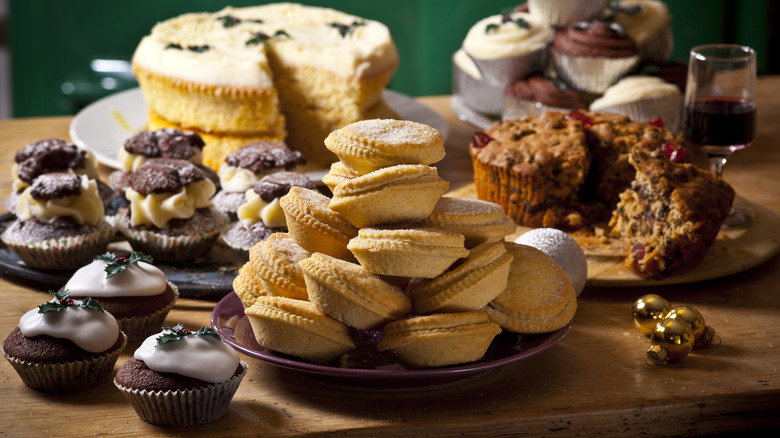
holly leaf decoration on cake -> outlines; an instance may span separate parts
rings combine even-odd
[[[54,295],[54,300],[50,301],[38,306],[38,313],[58,312],[65,310],[69,307],[74,306],[81,308],[103,312],[103,308],[99,303],[99,301],[90,297],[87,297],[77,304],[74,301],[70,296],[67,288],[60,291],[49,291],[50,294]]]
[[[530,25],[524,18],[520,17],[512,18],[512,14],[515,10],[515,8],[505,8],[502,12],[501,24],[508,23],[514,23],[519,27],[525,29],[530,29]],[[496,31],[500,28],[500,24],[492,23],[485,26],[485,33],[489,34]]]
[[[191,330],[187,329],[180,323],[173,327],[162,327],[163,331],[161,335],[156,338],[158,347],[167,343],[179,341],[190,335],[199,336],[213,336],[220,340],[222,339],[214,329],[204,326],[194,333]]]
[[[224,15],[226,16],[221,16],[216,18],[223,23],[223,27],[228,28],[232,27],[240,23],[242,21],[238,18],[234,17],[230,15]]]
[[[105,268],[106,278],[110,278],[115,275],[127,269],[132,264],[140,261],[144,261],[148,263],[153,263],[154,259],[150,256],[142,252],[137,251],[133,251],[129,256],[125,257],[117,255],[111,252],[107,252],[94,258],[94,260],[102,260],[108,262]]]
[[[288,33],[282,29],[276,31],[273,35],[269,35],[264,32],[259,32],[255,33],[253,38],[250,39],[244,44],[248,46],[263,43],[270,39],[274,38],[285,37],[289,37]]]
[[[332,22],[328,25],[338,30],[341,36],[345,37],[351,33],[356,27],[365,25],[366,23],[363,21],[354,21],[350,24],[346,24],[337,22]]]

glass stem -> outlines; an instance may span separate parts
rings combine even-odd
[[[728,156],[722,155],[710,155],[709,160],[710,170],[717,178],[722,179],[723,169],[727,161]]]

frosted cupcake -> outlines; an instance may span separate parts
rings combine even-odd
[[[621,26],[629,37],[637,44],[641,63],[646,64],[662,63],[667,60],[673,49],[673,39],[671,27],[671,17],[668,7],[664,2],[656,0],[619,0],[611,5],[608,18]]]
[[[212,329],[204,327],[193,333],[180,324],[173,327],[166,327],[160,332],[148,337],[127,361],[119,369],[113,383],[130,402],[141,419],[152,424],[168,426],[189,426],[216,421],[225,415],[232,399],[249,366],[240,360],[238,353],[223,342],[218,334]]]
[[[291,150],[285,143],[279,142],[264,141],[247,145],[226,157],[218,172],[221,188],[213,198],[212,202],[217,209],[235,220],[239,206],[247,201],[245,193],[253,188],[261,178],[272,173],[283,171],[299,172],[307,162],[300,152]]]
[[[680,128],[683,98],[680,90],[677,86],[657,77],[641,75],[625,77],[606,90],[603,96],[591,103],[589,111],[598,112],[607,112],[625,115],[632,120],[647,123],[659,117],[666,128],[676,131]]]
[[[113,315],[130,342],[142,339],[161,330],[164,321],[179,295],[178,288],[172,283],[166,280],[165,274],[158,268],[153,265],[153,258],[142,253],[134,252],[126,256],[118,256],[112,253],[106,253],[97,257],[90,263],[78,269],[65,285],[63,289],[68,291],[73,298],[90,297],[99,299],[104,309]]]
[[[599,21],[579,22],[557,33],[552,47],[553,62],[558,75],[564,82],[583,92],[601,94],[610,86],[627,74],[637,65],[639,58],[637,47],[633,40],[627,36],[618,24]]]
[[[587,108],[587,104],[578,91],[571,88],[559,80],[548,78],[542,75],[534,75],[525,79],[516,82],[505,90],[504,110],[501,118],[506,119],[521,118],[526,115],[537,116],[552,110],[562,110],[583,109]]]
[[[495,15],[482,19],[471,27],[463,42],[463,50],[472,58],[486,83],[503,88],[528,75],[533,72],[545,70],[548,59],[548,48],[553,38],[553,29],[537,17],[521,12],[514,12],[504,15]]]
[[[210,199],[216,191],[215,185],[198,166],[184,160],[157,158],[148,161],[123,179],[126,187],[125,195],[129,202],[129,208],[122,212],[117,222],[117,228],[126,238],[134,250],[141,251],[152,256],[156,261],[175,262],[193,261],[205,257],[223,229],[229,221],[226,215],[214,209]]]
[[[554,27],[563,28],[568,26],[576,22],[587,21],[599,17],[603,12],[609,1],[610,0],[528,0],[527,4],[529,12],[538,17],[544,22]]]
[[[246,201],[237,209],[238,220],[227,227],[222,234],[222,239],[227,245],[235,250],[243,257],[248,260],[249,249],[257,243],[264,240],[274,232],[287,232],[287,223],[285,215],[279,203],[279,198],[287,194],[291,187],[297,186],[313,190],[317,187],[305,174],[282,171],[265,176],[250,189],[246,191],[245,196]]]
[[[50,270],[72,270],[88,262],[96,255],[104,252],[115,233],[114,228],[105,220],[103,204],[99,196],[96,181],[74,173],[47,173],[39,176],[19,196],[15,210],[16,218],[0,237],[5,244],[28,266],[35,269]]]
[[[52,392],[80,391],[97,387],[110,381],[114,366],[127,341],[115,318],[101,307],[99,301],[94,299],[74,300],[70,298],[67,291],[61,291],[54,294],[54,299],[26,312],[20,319],[18,327],[13,330],[3,342],[1,351],[28,387],[39,391]]]
[[[491,116],[497,116],[501,114],[503,109],[503,91],[502,87],[490,84],[485,81],[480,71],[472,60],[461,47],[452,57],[453,69],[453,95],[462,99],[465,104],[481,113]]]
[[[46,139],[31,143],[18,150],[15,155],[11,170],[13,180],[11,193],[5,200],[3,206],[10,212],[14,214],[19,195],[39,176],[48,173],[72,173],[80,175],[85,175],[96,182],[100,198],[107,207],[119,193],[98,178],[94,155],[89,151],[79,148],[72,143],[58,139]]]

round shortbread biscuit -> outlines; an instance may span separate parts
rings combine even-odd
[[[299,262],[304,274],[310,300],[324,313],[350,326],[363,330],[370,330],[391,321],[405,317],[412,309],[411,299],[401,289],[386,282],[357,264],[337,259],[320,253],[316,253]]]
[[[305,300],[309,300],[302,269],[298,265],[299,261],[309,257],[310,253],[298,245],[289,234],[280,232],[272,234],[269,238],[254,245],[249,251],[250,261],[256,275],[270,295],[281,296]]]
[[[449,183],[441,178],[435,168],[424,165],[396,165],[378,170],[349,180],[335,186],[329,206],[333,210],[338,212],[355,226],[360,227],[406,221],[417,221],[429,216],[440,198],[449,189]]]
[[[444,138],[439,131],[428,125],[406,120],[384,119],[369,119],[352,123],[330,133],[324,141],[326,148],[335,154],[347,165],[361,174],[372,172],[381,168],[401,164],[434,164],[445,157]]]
[[[516,230],[517,225],[504,211],[500,205],[490,202],[472,198],[444,196],[438,201],[430,215],[421,221],[419,225],[443,229],[464,235],[466,248],[472,248],[484,242],[499,241]]]
[[[330,198],[314,190],[297,187],[291,188],[288,194],[279,199],[280,205],[285,214],[289,233],[298,245],[311,253],[319,252],[346,260],[354,260],[352,253],[346,247],[350,239],[356,236],[358,229],[337,212],[329,208]]]
[[[468,256],[469,252],[463,244],[464,239],[462,235],[432,228],[361,228],[356,237],[350,241],[347,247],[354,255],[361,265],[371,272],[380,275],[407,277],[433,278],[445,272],[456,260]]]
[[[348,326],[324,314],[312,302],[283,297],[262,296],[257,298],[254,304],[245,310],[257,342],[266,348],[319,363],[330,363],[356,347],[350,336]]]
[[[489,320],[485,314],[476,312],[441,313],[414,317],[389,323],[383,327],[383,336],[377,346],[380,351],[388,351],[402,363],[409,367],[419,368],[444,366],[475,361],[483,357],[493,339],[501,332],[501,328]]]
[[[508,252],[514,256],[511,266],[506,289],[486,306],[482,310],[505,330],[521,333],[546,333],[563,328],[571,321],[576,311],[577,303],[576,293],[565,271],[548,255],[536,248],[511,242],[504,242]]]
[[[423,314],[434,312],[460,312],[480,309],[503,292],[506,286],[510,267],[513,256],[507,252],[502,242],[486,242],[472,249],[468,257],[457,263],[455,267],[438,277],[431,279],[413,280],[406,291],[414,300],[414,313]]]

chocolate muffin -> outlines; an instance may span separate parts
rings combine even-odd
[[[40,391],[53,392],[86,390],[107,383],[112,376],[114,364],[128,342],[114,317],[103,309],[97,299],[71,300],[66,290],[55,294],[54,299],[24,314],[20,319],[19,324],[2,343],[2,353],[15,369],[27,386]]]
[[[306,160],[300,152],[291,150],[284,142],[263,141],[249,144],[226,157],[218,172],[221,188],[213,198],[212,201],[218,210],[229,215],[235,221],[238,207],[246,201],[245,191],[252,189],[254,185],[264,176],[278,171],[298,171],[306,164]]]
[[[279,198],[287,194],[292,186],[298,186],[310,189],[316,189],[315,183],[304,174],[293,172],[281,171],[262,177],[246,194],[246,200],[237,210],[238,220],[229,226],[222,234],[223,241],[229,246],[237,251],[243,258],[248,259],[248,250],[257,243],[264,240],[274,232],[287,232],[286,218],[279,204]]]
[[[7,246],[26,264],[32,268],[46,270],[72,270],[90,261],[94,255],[104,252],[115,233],[114,228],[105,220],[103,204],[98,194],[97,182],[85,176],[72,173],[44,173],[35,178],[30,185],[19,195],[15,210],[16,218],[0,237]]]
[[[229,221],[227,216],[213,208],[210,198],[216,192],[216,187],[199,166],[185,160],[166,158],[153,158],[123,178],[125,194],[130,206],[119,215],[116,226],[129,242],[133,249],[151,255],[156,261],[175,262],[191,261],[204,258]]]

